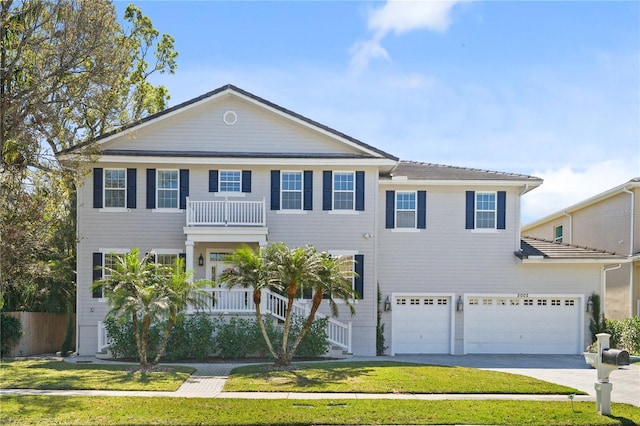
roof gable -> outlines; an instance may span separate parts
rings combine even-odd
[[[329,158],[333,156],[341,158],[367,158],[397,161],[396,157],[360,141],[231,85],[227,85],[138,121],[94,140],[103,155],[150,155],[199,156],[249,156],[253,154],[259,156],[272,155],[276,157],[299,156]],[[63,154],[73,153],[80,146],[63,152]]]

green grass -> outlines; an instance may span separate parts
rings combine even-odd
[[[0,388],[59,390],[109,390],[176,391],[195,369],[188,367],[172,367],[172,371],[147,373],[135,372],[128,372],[126,370],[136,365],[100,364],[74,364],[61,361],[41,360],[29,360],[25,361],[3,361],[0,365]]]
[[[48,424],[81,425],[92,424],[115,425],[131,424],[230,425],[252,424],[257,425],[284,424],[296,425],[325,424],[496,424],[523,425],[629,425],[640,424],[640,409],[623,404],[612,404],[613,417],[601,416],[595,412],[595,402],[574,402],[573,410],[569,402],[513,401],[482,401],[348,400],[275,400],[174,398],[113,397],[2,396],[0,400],[0,424],[8,425]]]
[[[290,371],[273,369],[266,365],[253,365],[236,368],[231,372],[223,391],[318,392],[397,393],[508,394],[584,394],[584,392],[571,388],[525,376],[470,368],[424,365],[393,362],[329,362],[325,363],[302,363],[296,364],[300,369]]]

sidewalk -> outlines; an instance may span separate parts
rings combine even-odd
[[[475,400],[490,399],[515,400],[568,401],[568,395],[551,395],[459,394],[392,394],[331,393],[257,392],[222,392],[225,382],[232,369],[247,363],[203,363],[190,365],[197,369],[176,392],[117,391],[64,390],[32,390],[0,389],[0,394],[88,396],[132,396],[155,397],[274,399],[394,399],[417,400]],[[524,375],[572,387],[589,393],[589,395],[576,395],[574,401],[595,401],[594,383],[596,378],[596,371],[585,365],[582,356],[524,355],[509,356],[493,355],[418,355],[412,356],[378,357],[352,357],[348,361],[393,361],[448,365],[459,365]],[[613,386],[612,401],[630,404],[640,407],[640,365],[635,364],[615,371],[611,376]],[[68,362],[85,363],[114,363],[92,357],[73,357],[64,359]]]

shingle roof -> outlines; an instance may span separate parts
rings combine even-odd
[[[523,259],[541,256],[545,259],[580,260],[622,260],[627,258],[627,256],[602,250],[563,243],[559,243],[543,239],[525,236],[521,237],[521,251],[515,252],[516,257]]]
[[[347,140],[368,150],[373,151],[386,158],[397,161],[398,158],[386,152],[345,134],[271,102],[230,84],[221,87],[157,113],[143,118],[137,121],[130,123],[115,130],[100,136],[86,143],[58,152],[58,154],[66,154],[83,147],[144,123],[161,117],[170,113],[176,111],[214,96],[226,91],[231,91],[247,97],[274,109],[303,121],[310,125],[321,129],[343,139]]]
[[[405,176],[410,180],[493,180],[516,181],[528,180],[539,183],[543,180],[533,176],[502,172],[470,168],[411,161],[402,160],[394,170],[392,176]],[[382,178],[390,179],[391,175]]]

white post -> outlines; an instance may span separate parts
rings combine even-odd
[[[195,242],[193,241],[187,240],[186,242],[185,240],[186,253],[185,266],[186,270],[190,270],[194,271],[194,246]],[[195,272],[190,276],[190,281],[193,282],[195,274]]]
[[[610,415],[611,409],[611,397],[612,385],[609,381],[609,374],[618,368],[617,365],[613,366],[603,363],[602,358],[602,351],[609,349],[610,339],[610,334],[604,333],[596,334],[598,345],[598,358],[596,363],[597,373],[597,381],[594,386],[596,393],[596,411],[603,415]]]

